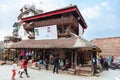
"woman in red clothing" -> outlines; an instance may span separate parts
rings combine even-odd
[[[16,73],[17,67],[16,61],[13,61],[12,68],[12,80],[15,80]]]
[[[28,61],[26,57],[22,60],[21,67],[21,69],[25,69],[24,70],[26,74],[27,77],[29,78],[27,70],[27,65]],[[25,73],[23,72],[20,73],[20,78],[22,78],[22,74]]]

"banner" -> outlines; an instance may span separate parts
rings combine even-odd
[[[39,27],[34,29],[35,35],[35,40],[40,40],[53,39],[58,39],[57,30],[57,26],[56,25],[53,25],[49,26]]]

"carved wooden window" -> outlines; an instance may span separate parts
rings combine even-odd
[[[64,34],[68,32],[69,30],[69,26],[65,25],[61,25],[63,26],[58,26],[58,30],[57,28],[59,34]]]

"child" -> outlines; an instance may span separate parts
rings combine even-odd
[[[25,67],[24,62],[23,60],[22,60],[20,68],[20,71],[18,73],[20,74],[20,78],[23,78],[22,75],[24,72]]]
[[[16,61],[13,61],[12,68],[12,80],[15,80],[16,73],[17,67]]]
[[[24,68],[23,70],[22,66],[18,72],[18,74],[24,73]]]
[[[20,74],[20,78],[23,78],[22,75],[25,71],[27,77],[29,78],[29,76],[27,70],[27,61],[26,57],[22,60],[21,67],[22,72]]]

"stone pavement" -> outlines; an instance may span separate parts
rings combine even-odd
[[[104,76],[102,74],[102,77],[94,77],[96,76],[87,77],[75,75],[66,74],[60,73],[58,74],[54,73],[53,75],[52,71],[48,70],[50,71],[42,70],[38,70],[28,69],[28,72],[30,76],[30,78],[27,78],[25,74],[23,74],[23,78],[19,78],[19,76],[17,73],[16,80],[114,80],[112,79],[107,79],[107,77],[110,78],[108,76],[110,75]],[[12,73],[11,69],[11,65],[2,65],[4,66],[0,66],[0,80],[11,80],[11,73]],[[120,71],[119,72],[120,74]]]

